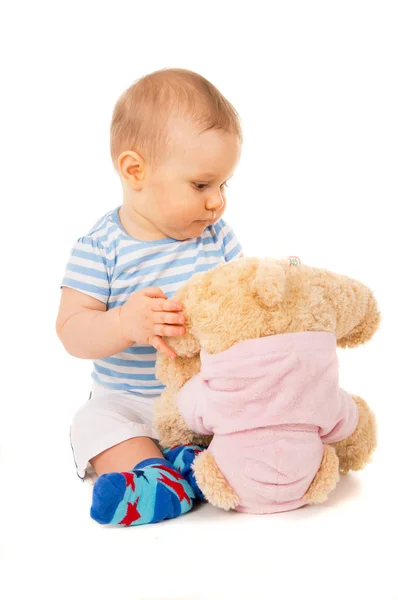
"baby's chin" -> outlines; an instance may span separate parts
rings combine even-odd
[[[194,238],[202,235],[206,228],[211,225],[212,221],[194,221],[191,225],[184,229],[179,230],[171,232],[168,236],[177,240],[182,241]]]

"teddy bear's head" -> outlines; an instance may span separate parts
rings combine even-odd
[[[335,332],[338,346],[354,347],[369,340],[378,327],[379,315],[375,299],[369,288],[355,280],[320,269],[300,264],[296,265],[290,260],[243,258],[218,266],[210,271],[194,275],[176,294],[175,299],[183,304],[187,325],[187,335],[181,338],[170,338],[166,340],[181,357],[194,357],[202,348],[211,353],[218,353],[243,340],[290,332],[319,331]]]
[[[250,339],[291,332],[322,331],[335,333],[338,345],[342,347],[354,347],[369,340],[377,329],[380,317],[376,301],[370,289],[358,281],[324,270],[285,260],[242,258],[220,265],[209,271],[195,274],[175,295],[174,299],[183,304],[186,321],[186,335],[164,339],[176,352],[178,356],[174,361],[162,353],[158,354],[156,375],[166,386],[158,413],[159,421],[169,422],[176,393],[190,378],[200,370],[200,353],[202,349],[211,354],[222,352],[237,343]],[[192,440],[189,436],[183,437],[183,423],[175,411],[176,422],[166,430],[172,432],[179,431],[180,437],[164,437],[170,442]]]

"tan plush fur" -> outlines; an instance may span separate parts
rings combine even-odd
[[[210,438],[202,437],[189,430],[178,410],[176,399],[178,391],[200,368],[199,352],[202,348],[211,353],[221,352],[244,340],[285,333],[309,331],[325,331],[335,333],[338,346],[351,348],[369,341],[379,326],[380,316],[374,295],[368,287],[353,279],[324,270],[304,265],[291,266],[289,260],[241,258],[193,276],[177,293],[173,298],[183,304],[187,334],[182,337],[166,338],[167,343],[176,350],[178,358],[174,361],[162,353],[158,355],[156,371],[157,377],[167,386],[154,408],[154,419],[162,447],[193,443],[209,444]],[[358,428],[347,440],[326,448],[322,464],[307,493],[308,503],[322,503],[337,483],[339,472],[364,468],[376,446],[375,419],[365,401],[355,397],[359,410]],[[237,499],[209,453],[204,452],[195,458],[194,471],[199,485],[210,502],[227,510],[236,506]]]
[[[340,442],[333,444],[339,459],[340,471],[344,474],[351,470],[357,471],[362,469],[370,462],[372,454],[376,446],[376,423],[374,415],[364,400],[354,395],[353,397],[358,407],[359,417],[357,428],[349,438]]]
[[[214,458],[211,453],[206,450],[198,455],[194,463],[194,473],[199,487],[208,501],[212,504],[227,511],[236,507],[239,502],[239,497],[229,485],[218,468]]]
[[[319,504],[325,502],[330,492],[334,490],[339,480],[339,460],[337,456],[336,451],[331,445],[325,445],[323,458],[319,469],[304,498],[309,504]]]

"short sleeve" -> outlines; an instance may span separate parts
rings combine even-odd
[[[355,430],[358,424],[359,414],[357,405],[351,395],[340,387],[339,392],[339,398],[338,409],[334,419],[336,424],[332,430],[328,432],[323,432],[321,428],[320,433],[323,443],[335,443],[348,438]]]
[[[243,250],[241,245],[232,228],[222,219],[218,222],[219,228],[219,235],[221,239],[221,243],[222,247],[224,253],[225,261],[228,262],[232,260],[243,256]]]
[[[100,243],[88,236],[85,236],[78,239],[72,249],[66,268],[64,276],[62,280],[61,287],[67,287],[72,288],[95,298],[107,304],[110,294],[109,276],[107,266],[107,259],[105,250]]]

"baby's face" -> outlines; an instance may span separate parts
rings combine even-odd
[[[150,173],[145,186],[145,216],[164,234],[175,239],[183,240],[200,236],[206,227],[220,219],[226,208],[226,196],[225,183],[231,178],[240,159],[241,146],[235,134],[212,130],[199,134],[188,121],[182,120],[175,123],[172,130],[174,149],[172,154],[154,172]]]

